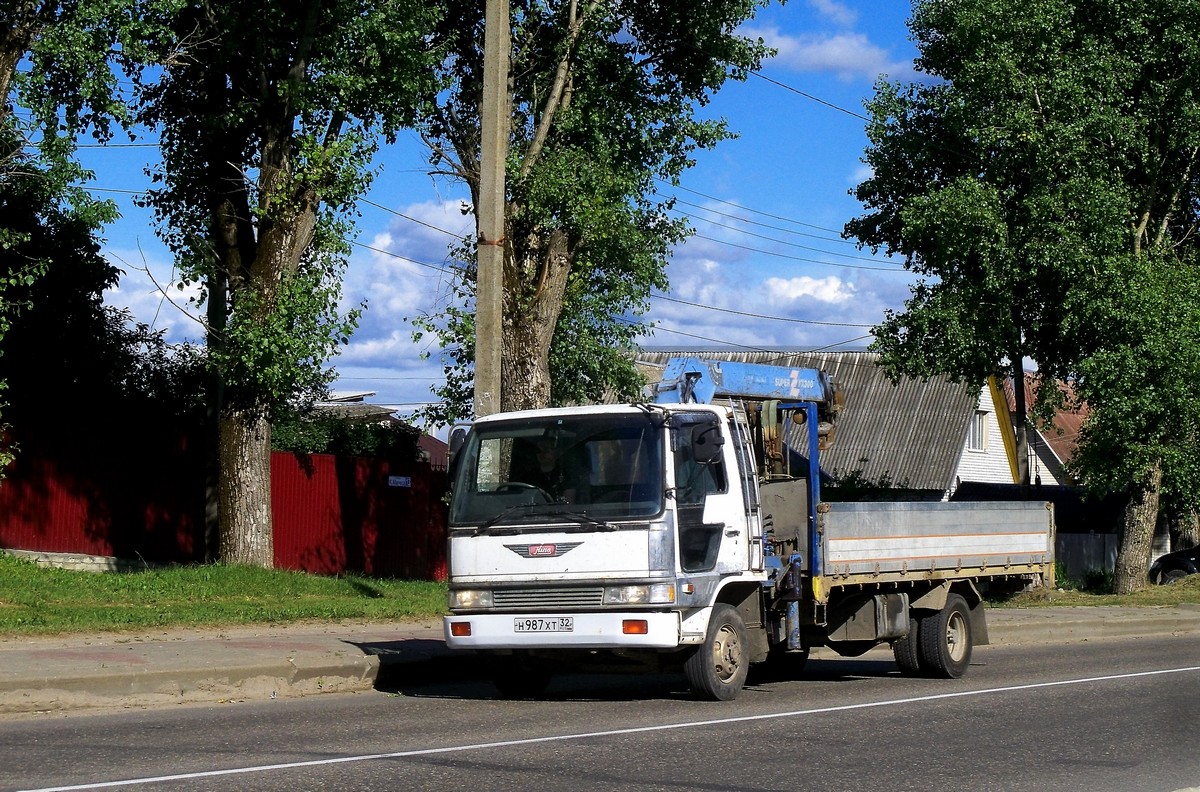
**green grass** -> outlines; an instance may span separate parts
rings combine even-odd
[[[377,579],[358,576],[326,577],[293,572],[221,565],[190,566],[117,573],[82,572],[40,567],[33,562],[0,553],[0,637],[145,630],[169,628],[325,621],[400,621],[436,618],[446,613],[446,586],[441,583]],[[1141,592],[1120,596],[1101,592],[1102,581],[1065,582],[1057,588],[1024,593],[989,603],[992,607],[1096,606],[1168,606],[1200,603],[1200,574],[1167,586],[1151,586]]]
[[[191,626],[218,626],[338,620],[421,620],[446,614],[446,585],[432,582],[387,580],[357,576],[325,577],[303,573],[219,565],[185,566],[133,572],[95,573],[40,567],[33,562],[0,553],[0,636],[118,631]]]
[[[989,602],[994,607],[1098,606],[1151,607],[1174,606],[1184,604],[1200,604],[1200,575],[1192,575],[1172,584],[1163,586],[1151,585],[1140,591],[1124,595],[1111,594],[1112,575],[1085,576],[1085,581],[1060,581],[1056,588],[1024,592],[1003,600]]]

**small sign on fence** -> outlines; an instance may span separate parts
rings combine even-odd
[[[409,476],[388,476],[388,483],[389,487],[397,487],[412,488],[412,478]]]

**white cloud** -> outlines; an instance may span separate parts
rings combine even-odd
[[[855,290],[853,285],[846,283],[836,275],[818,279],[806,275],[787,279],[773,277],[766,280],[764,285],[771,302],[775,304],[792,302],[805,298],[811,298],[826,303],[841,304],[853,299]]]
[[[104,292],[104,302],[111,306],[127,308],[135,321],[144,323],[157,331],[164,331],[167,343],[177,343],[187,340],[202,341],[205,333],[202,325],[203,307],[194,303],[201,291],[196,283],[180,289],[171,263],[163,261],[153,254],[148,256],[145,250],[108,249],[103,252],[123,273],[118,284]]]
[[[886,50],[872,43],[863,33],[841,33],[830,35],[806,34],[793,36],[782,33],[775,27],[747,30],[747,34],[761,36],[766,43],[779,51],[771,63],[802,72],[834,73],[844,80],[863,79],[873,80],[883,73],[893,79],[908,80],[916,78],[912,62],[895,58]]]
[[[835,24],[846,27],[851,27],[856,23],[858,15],[856,11],[835,0],[809,0],[809,5],[815,9],[825,18]]]

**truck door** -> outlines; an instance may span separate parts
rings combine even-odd
[[[721,423],[711,413],[681,416],[676,425],[677,440],[674,444],[674,486],[679,532],[680,563],[684,572],[736,573],[746,570],[749,562],[749,539],[741,490],[736,478],[731,482],[730,470],[737,470],[732,444],[726,443]],[[709,451],[698,451],[707,443]]]

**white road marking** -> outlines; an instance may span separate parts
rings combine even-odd
[[[792,711],[590,732],[373,754],[225,769],[25,790],[20,792],[72,792],[76,790],[93,790],[173,781],[177,781],[380,760],[443,754],[536,744],[723,725],[901,705],[1012,692],[1200,671],[1200,665],[1176,668],[1018,685]]]

